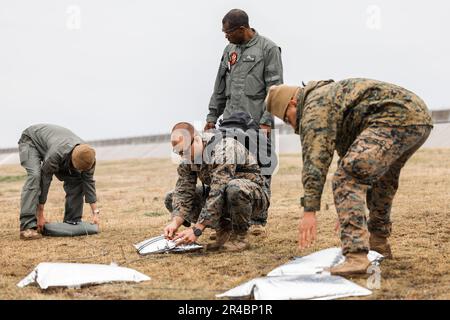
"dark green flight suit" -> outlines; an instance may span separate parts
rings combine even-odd
[[[217,119],[223,114],[224,119],[228,118],[231,114],[241,111],[249,113],[256,122],[270,126],[274,125],[273,116],[266,109],[264,101],[270,86],[275,85],[283,84],[283,70],[281,56],[281,49],[274,43],[270,40],[260,35],[255,31],[254,37],[247,43],[240,45],[230,44],[226,46],[223,53],[216,78],[214,87],[214,91],[211,97],[209,105],[209,112],[207,116],[207,122],[211,122],[216,123]]]
[[[241,45],[231,44],[227,45],[223,53],[216,78],[213,93],[210,100],[207,121],[215,123],[222,114],[224,119],[226,119],[236,112],[247,112],[255,121],[261,125],[267,125],[274,128],[274,123],[273,116],[266,109],[264,101],[269,89],[273,85],[278,85],[283,83],[283,69],[281,55],[281,48],[277,46],[274,42],[260,35],[253,29],[256,33],[251,40],[246,43]],[[252,224],[260,224],[265,225],[267,221],[267,211],[261,213],[261,216],[252,220]],[[269,179],[270,186],[270,177],[266,177]]]
[[[83,210],[83,196],[87,204],[97,202],[94,177],[95,165],[87,172],[79,172],[71,167],[71,154],[76,145],[86,143],[67,128],[49,124],[37,124],[24,130],[19,141],[19,149],[20,163],[26,170],[28,176],[23,188],[21,198],[20,229],[24,230],[37,227],[36,213],[38,204],[45,204],[53,175],[63,182],[66,194],[64,222],[80,222]]]

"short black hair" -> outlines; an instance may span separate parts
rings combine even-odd
[[[222,20],[222,24],[228,23],[230,29],[231,28],[235,28],[243,26],[247,28],[249,28],[249,20],[248,16],[246,12],[240,9],[232,9],[224,16]]]

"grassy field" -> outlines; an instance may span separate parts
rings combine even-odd
[[[325,189],[319,220],[318,239],[313,247],[300,253],[296,246],[298,218],[300,212],[298,200],[302,192],[301,177],[301,162],[298,154],[281,156],[281,168],[273,180],[273,197],[269,214],[268,237],[264,239],[251,238],[252,249],[242,253],[209,253],[165,254],[139,257],[131,245],[161,233],[169,217],[163,203],[165,193],[174,187],[177,167],[168,160],[138,160],[115,162],[99,162],[96,173],[99,203],[101,210],[101,234],[89,237],[69,238],[49,238],[26,242],[19,240],[19,224],[18,219],[20,192],[26,175],[20,166],[0,166],[0,299],[214,299],[215,295],[253,278],[265,275],[274,268],[295,257],[340,244],[333,230],[336,216],[329,180]],[[393,233],[391,239],[395,260],[382,262],[381,288],[365,299],[450,299],[450,150],[424,149],[415,154],[402,171],[400,186],[392,211]],[[117,263],[122,266],[131,267],[152,277],[151,281],[138,284],[108,284],[75,289],[51,289],[44,291],[35,286],[20,289],[15,285],[40,262]],[[52,185],[46,210],[47,221],[63,221],[64,195],[61,182],[55,179]],[[85,206],[85,217],[90,219],[90,210]],[[207,242],[209,230],[200,242]],[[335,168],[335,162],[330,170],[328,181]],[[364,279],[354,281],[365,286]]]

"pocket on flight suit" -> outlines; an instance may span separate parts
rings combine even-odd
[[[263,69],[263,59],[252,55],[248,55],[243,57],[242,63],[246,66],[246,70],[247,74],[245,79],[244,90],[245,95],[252,99],[261,99],[265,97],[265,87]]]
[[[231,78],[230,73],[226,71],[224,76],[225,80],[224,82],[225,84],[225,96],[228,98],[230,98],[231,94]]]
[[[26,143],[20,143],[19,146],[19,153],[20,163],[22,166],[25,162],[29,160],[29,150],[30,146]]]
[[[223,65],[222,64],[219,68],[218,80],[216,83],[215,92],[218,94],[220,94],[224,93],[225,89],[227,88],[226,77],[227,71],[227,67]]]

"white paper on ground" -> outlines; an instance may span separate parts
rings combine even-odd
[[[351,296],[359,296],[370,295],[371,291],[356,284],[342,277],[330,275],[328,271],[324,271],[324,269],[342,263],[345,259],[340,248],[328,248],[311,254],[306,256],[297,258],[273,270],[265,277],[253,279],[216,297],[225,297],[234,298],[253,297],[259,299],[333,299]],[[383,257],[382,255],[374,251],[368,252],[368,259],[374,264],[379,264]]]
[[[351,296],[362,296],[371,295],[371,291],[341,277],[323,274],[315,274],[311,275],[283,276],[255,278],[216,297],[241,298],[252,297],[256,300],[289,300],[312,299],[324,299],[322,300],[334,299]]]
[[[306,256],[297,258],[275,269],[268,273],[268,276],[297,275],[313,274],[322,273],[326,267],[327,268],[337,265],[345,261],[345,257],[342,253],[341,248],[330,248],[319,251]],[[368,254],[368,260],[377,265],[382,260],[383,256],[375,251],[370,251]]]
[[[141,242],[134,245],[134,246],[140,255],[143,255],[155,253],[176,252],[186,252],[200,249],[203,247],[197,244],[184,245],[176,246],[176,243],[174,241],[168,240],[163,236],[159,236],[153,238],[147,239]]]
[[[73,263],[46,263],[39,263],[34,270],[16,285],[21,288],[35,282],[43,289],[50,287],[73,287],[77,288],[83,285],[92,284],[99,284],[113,282],[138,282],[150,280],[151,278],[130,268],[120,267],[116,265],[87,264]]]

